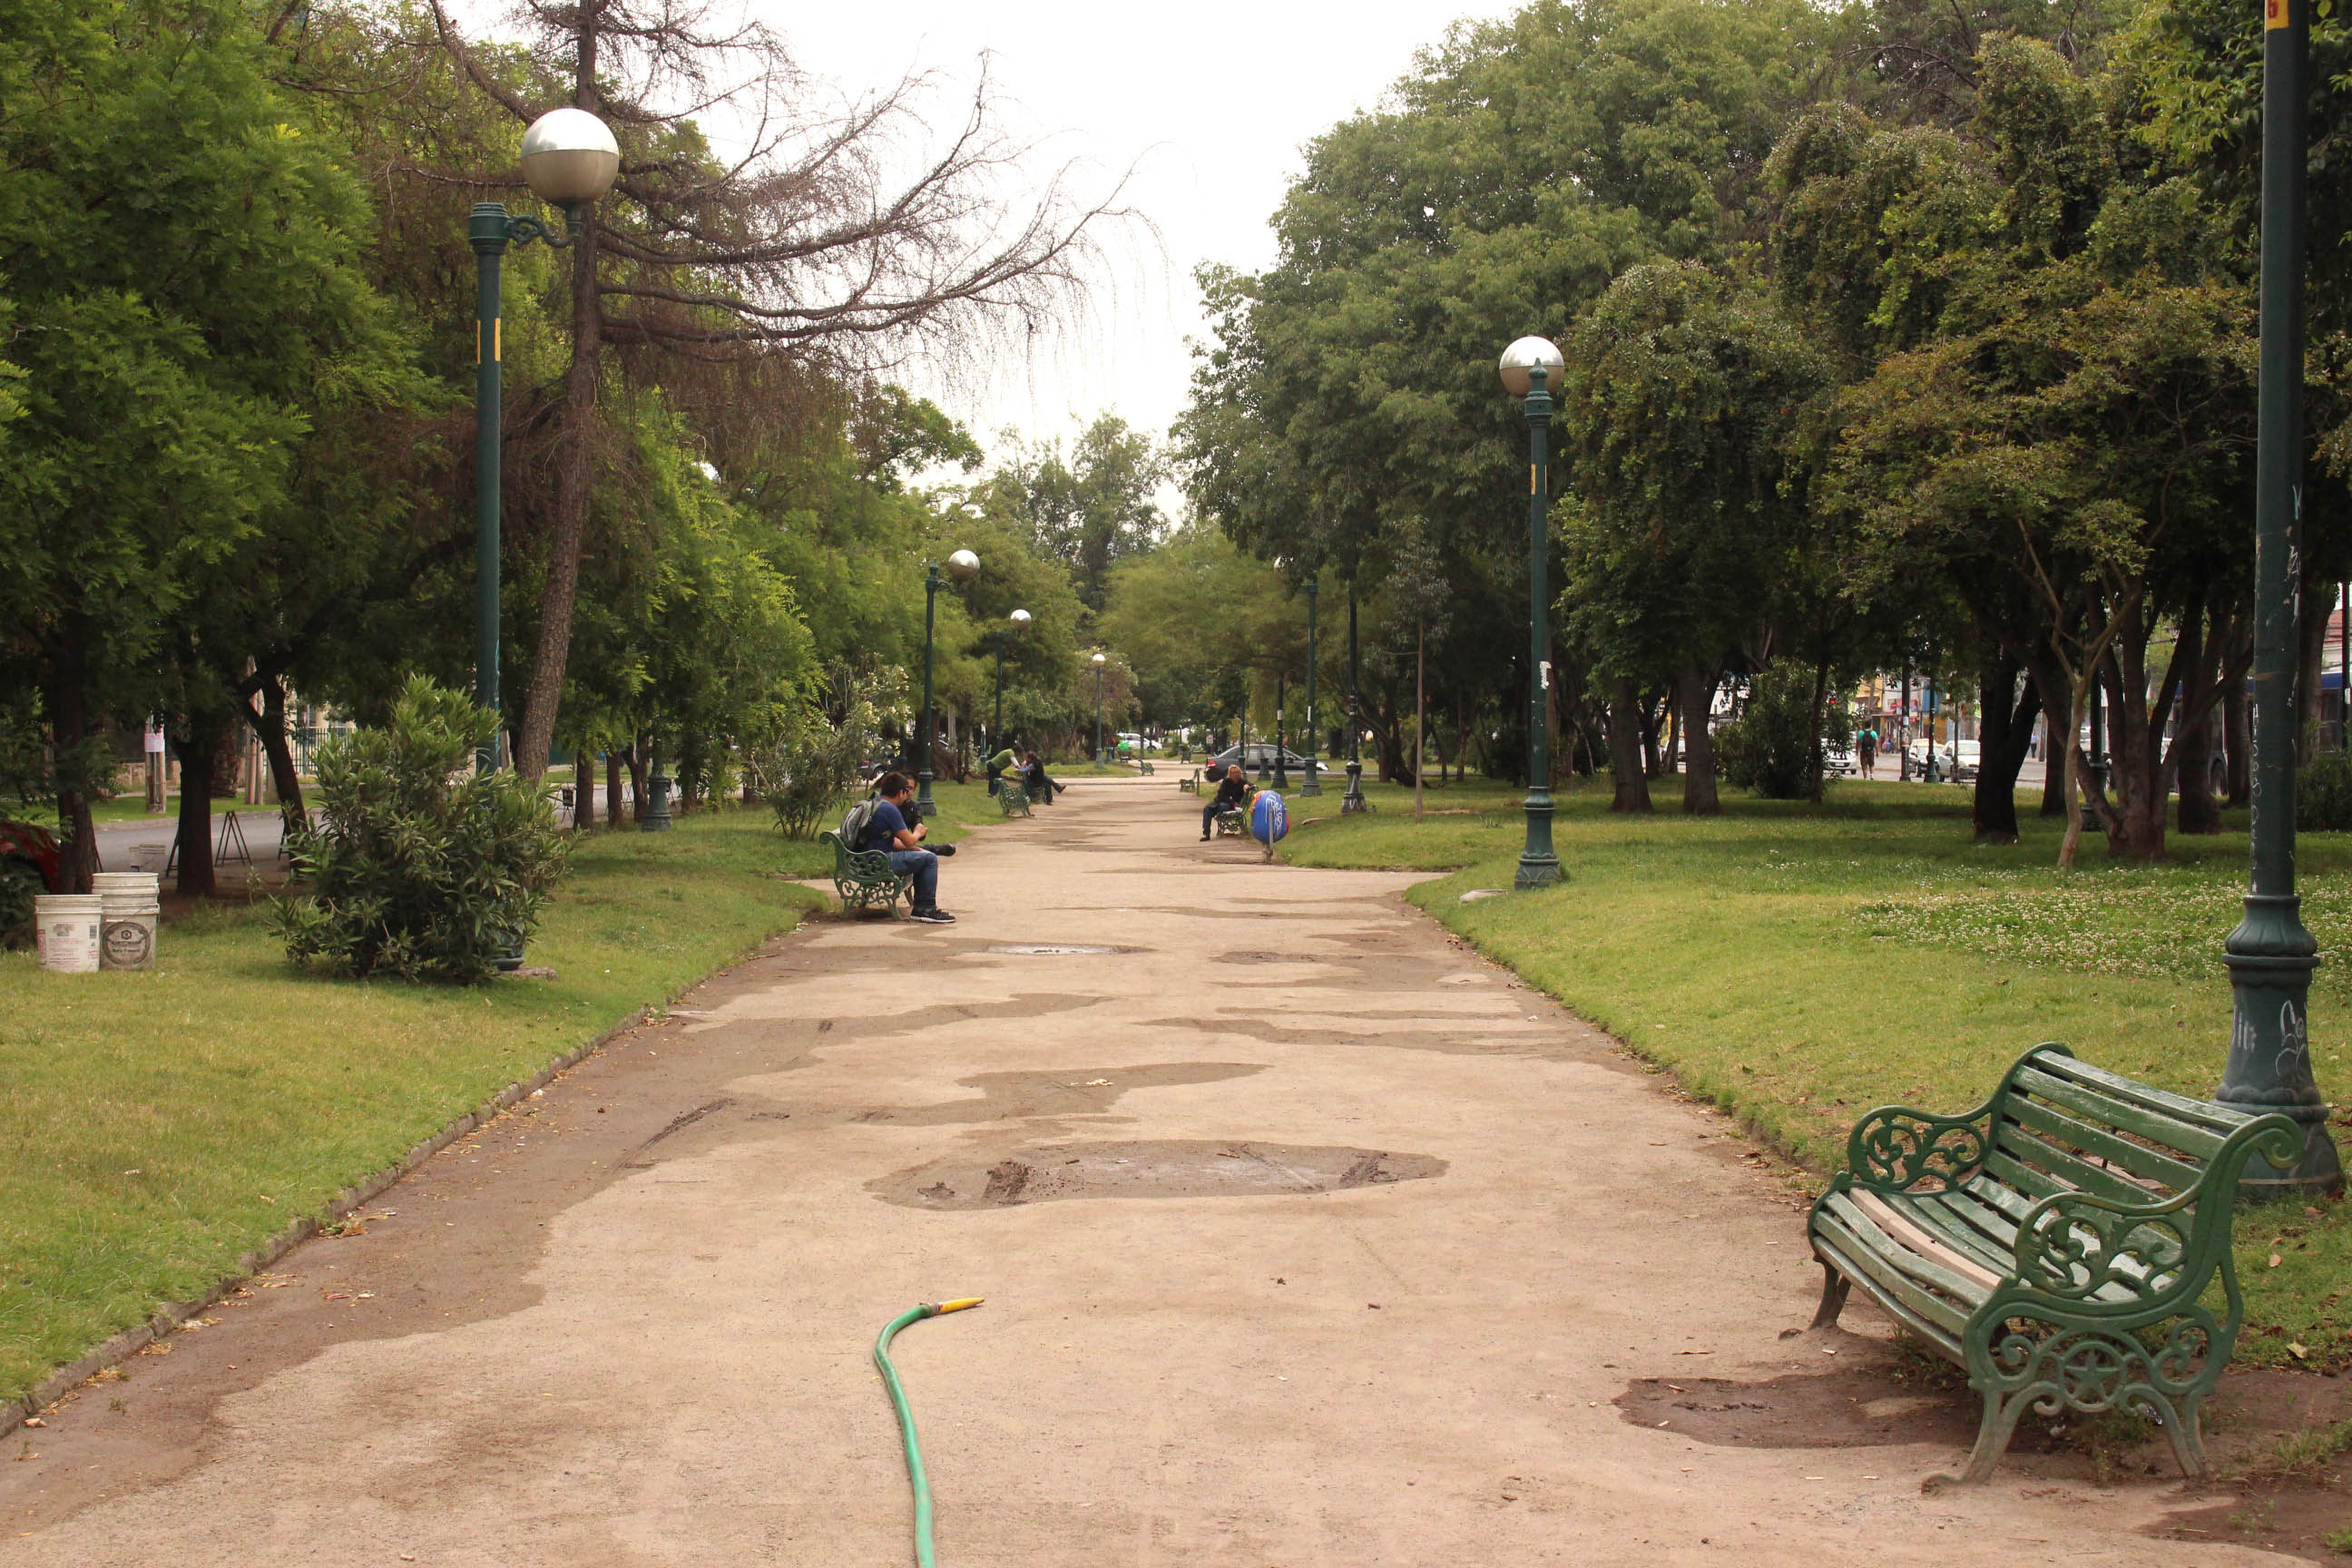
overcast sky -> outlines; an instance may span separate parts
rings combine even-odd
[[[1502,16],[1516,7],[1500,0],[1360,0],[1346,6],[1318,0],[1206,0],[1132,9],[1043,0],[992,5],[967,0],[897,0],[886,6],[752,1],[758,15],[786,36],[803,68],[846,92],[875,89],[916,68],[942,78],[936,119],[945,130],[979,72],[983,56],[1016,132],[1044,140],[1039,169],[1082,159],[1097,191],[1135,164],[1126,196],[1159,230],[1114,235],[1090,321],[1026,361],[1000,361],[992,377],[936,384],[915,364],[899,378],[968,424],[987,446],[1009,425],[1030,436],[1067,436],[1106,408],[1160,435],[1184,402],[1190,361],[1185,340],[1206,333],[1191,274],[1204,259],[1256,270],[1273,258],[1266,222],[1300,164],[1301,144],[1359,109],[1370,108],[1456,17]]]

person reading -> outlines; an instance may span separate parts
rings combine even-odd
[[[878,800],[867,825],[862,849],[885,852],[894,871],[913,878],[912,920],[921,923],[951,924],[955,918],[937,906],[939,856],[921,845],[929,827],[920,825],[909,826],[907,810],[914,791],[903,773],[887,773],[877,784]]]

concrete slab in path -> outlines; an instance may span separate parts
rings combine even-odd
[[[1854,1366],[1886,1352],[1864,1307],[1853,1336],[1781,1338],[1814,1304],[1801,1223],[1727,1131],[1402,903],[1404,876],[1269,868],[1235,842],[1197,843],[1193,799],[1158,781],[1077,783],[1059,805],[974,837],[944,870],[954,928],[825,921],[775,945],[384,1195],[362,1236],[311,1244],[118,1382],[93,1384],[0,1465],[0,1565],[308,1564],[845,1565],[909,1561],[908,1485],[867,1348],[879,1324],[912,1301],[980,1293],[983,1310],[917,1325],[898,1342],[940,1498],[940,1560],[951,1568],[1207,1565],[2235,1563],[2257,1553],[2136,1537],[2175,1502],[2158,1482],[2095,1493],[2021,1459],[1990,1489],[1921,1493],[1969,1435],[1964,1401],[1900,1396]]]

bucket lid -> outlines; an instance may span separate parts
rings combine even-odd
[[[139,871],[93,873],[91,879],[93,892],[144,890],[154,890],[160,884],[160,873]]]
[[[97,911],[102,907],[102,898],[96,894],[45,894],[36,896],[35,902],[37,911],[54,913],[73,913]]]

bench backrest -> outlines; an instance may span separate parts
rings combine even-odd
[[[2034,1199],[2072,1189],[2136,1207],[2163,1202],[2198,1185],[2210,1163],[2252,1118],[2219,1105],[2171,1094],[2080,1061],[2059,1047],[2044,1045],[2026,1054],[2012,1069],[1993,1104],[1990,1143],[1984,1167],[1989,1175]]]

